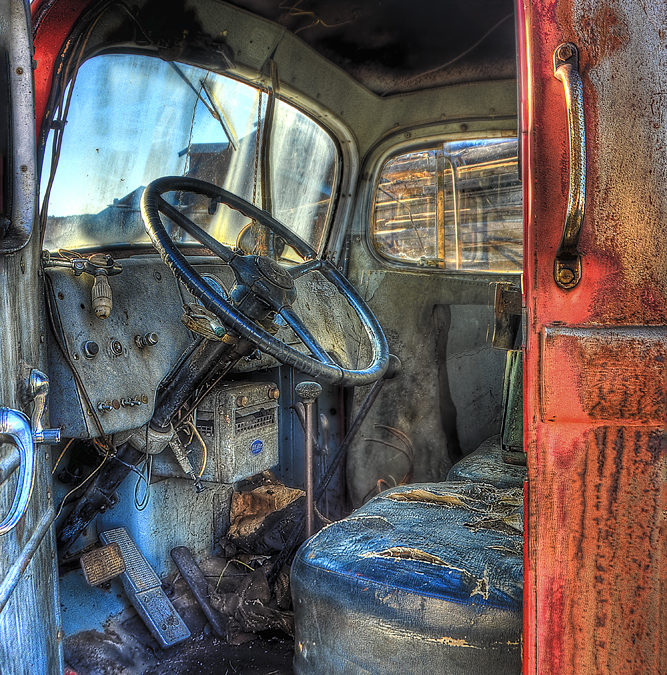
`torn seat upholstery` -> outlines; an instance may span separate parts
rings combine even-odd
[[[325,673],[424,674],[521,673],[522,581],[522,489],[504,489],[477,482],[448,482],[404,486],[383,492],[347,518],[327,526],[302,546],[293,562],[291,577],[295,614],[295,671],[300,674],[316,675]]]

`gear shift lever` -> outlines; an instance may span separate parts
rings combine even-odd
[[[301,382],[295,389],[304,406],[305,460],[305,480],[306,502],[306,534],[309,538],[314,532],[314,518],[315,512],[313,474],[313,451],[316,432],[315,428],[316,420],[313,409],[315,401],[322,391],[322,386],[315,382]]]

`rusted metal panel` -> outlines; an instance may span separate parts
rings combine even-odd
[[[548,327],[542,332],[541,349],[541,420],[545,422],[588,422],[621,421],[628,425],[654,424],[659,425],[664,421],[667,408],[667,392],[665,385],[667,374],[667,328],[646,327],[642,329],[629,327],[581,328]]]
[[[525,303],[528,308],[524,397],[529,478],[525,594],[524,673],[665,673],[667,668],[661,611],[664,576],[661,506],[664,502],[665,340],[667,320],[667,126],[665,122],[667,79],[665,4],[622,0],[525,0],[518,5],[519,42],[522,46],[521,94],[525,219]],[[553,75],[553,52],[564,41],[578,47],[584,99],[588,165],[586,209],[578,248],[582,255],[582,278],[576,287],[565,291],[555,284],[553,261],[563,229],[569,182],[568,132],[562,85]]]

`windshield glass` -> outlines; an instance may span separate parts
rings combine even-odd
[[[261,162],[268,94],[250,85],[193,66],[167,62],[145,55],[118,54],[97,56],[81,65],[74,87],[48,207],[45,247],[51,250],[149,242],[138,207],[144,187],[158,177],[170,175],[191,176],[215,183],[262,208]],[[327,132],[297,108],[276,99],[269,147],[271,213],[314,248],[320,250],[332,208],[338,169],[337,146]],[[207,202],[191,194],[171,194],[168,199],[220,241],[231,246],[249,219],[223,206],[210,216]],[[42,195],[48,182],[52,162],[51,140],[47,142],[42,178]],[[178,229],[171,233],[178,242],[192,241]]]

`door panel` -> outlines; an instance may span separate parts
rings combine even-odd
[[[663,525],[664,477],[665,364],[667,311],[667,177],[665,107],[667,73],[664,44],[665,18],[663,3],[606,2],[602,0],[533,0],[519,3],[519,36],[521,45],[521,121],[526,212],[525,297],[527,313],[525,384],[526,447],[528,455],[527,563],[525,585],[524,672],[535,673],[664,673],[667,669],[661,631]],[[564,228],[570,168],[567,119],[563,85],[554,75],[553,52],[565,41],[578,47],[587,142],[587,196],[579,247],[582,263],[580,282],[570,290],[559,287],[554,279],[554,260]]]
[[[26,240],[34,223],[36,199],[34,124],[32,108],[32,58],[27,19],[27,2],[3,1],[1,11],[4,20],[0,32],[3,49],[8,58],[9,90],[4,92],[4,102],[10,104],[6,117],[9,121],[8,145],[4,149],[4,163],[10,179],[4,183],[3,206],[10,222],[9,235],[2,242],[2,249],[13,252],[0,253],[0,405],[31,413],[21,395],[23,381],[33,367],[43,369],[45,363],[43,343],[45,333],[41,308],[41,273],[39,267],[39,237],[33,233],[26,246]],[[59,611],[57,597],[57,569],[55,559],[55,543],[51,524],[54,510],[48,445],[38,445],[35,477],[31,498],[25,515],[14,529],[0,537],[0,669],[4,675],[31,673],[62,673],[62,654],[59,639]],[[17,475],[14,447],[5,444],[0,447],[0,511],[6,515],[14,497]]]

